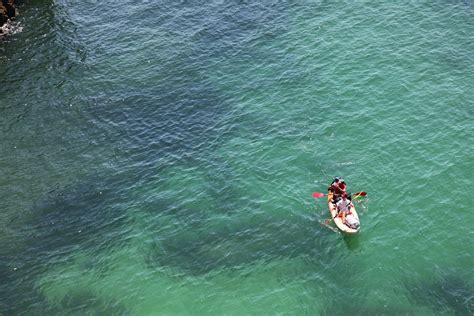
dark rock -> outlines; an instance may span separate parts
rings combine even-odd
[[[1,0],[0,3],[0,27],[10,19],[16,16],[16,12],[15,1],[13,0]]]

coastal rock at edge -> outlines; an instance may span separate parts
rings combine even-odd
[[[0,0],[0,27],[10,19],[16,16],[15,0]]]

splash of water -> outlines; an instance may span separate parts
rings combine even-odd
[[[20,22],[16,21],[12,21],[10,20],[2,26],[0,28],[0,36],[5,36],[12,35],[23,31],[23,27]]]

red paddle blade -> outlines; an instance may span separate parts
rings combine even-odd
[[[320,198],[325,196],[325,194],[320,192],[313,192],[312,194],[313,198]]]
[[[368,194],[366,192],[362,191],[357,193],[356,192],[355,197],[363,196],[366,196]]]

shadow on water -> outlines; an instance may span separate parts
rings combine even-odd
[[[352,251],[357,250],[360,246],[360,239],[358,235],[350,236],[352,235],[344,235],[343,238],[347,248],[348,249]]]
[[[450,273],[446,273],[442,276],[427,280],[422,280],[418,282],[406,282],[406,287],[411,299],[415,304],[431,308],[434,313],[453,313],[456,315],[474,315],[474,289],[472,289],[466,281],[464,281],[460,274]]]

